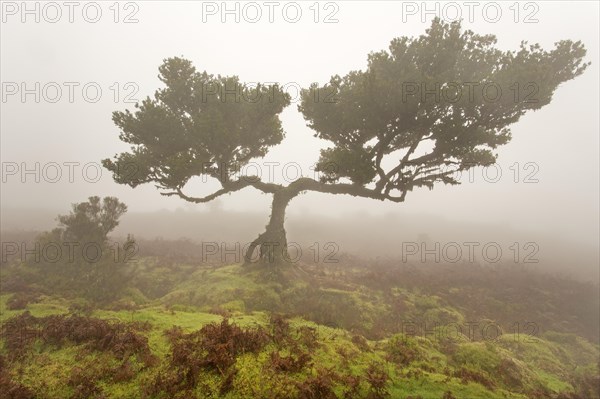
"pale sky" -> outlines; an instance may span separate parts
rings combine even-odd
[[[118,138],[118,130],[111,121],[111,111],[134,108],[125,97],[141,100],[160,87],[157,68],[165,57],[182,56],[192,60],[197,69],[223,75],[238,75],[243,82],[280,82],[294,98],[296,88],[327,81],[330,76],[365,68],[368,52],[386,49],[392,38],[424,34],[434,13],[423,15],[422,2],[367,1],[307,2],[276,2],[271,23],[266,2],[238,3],[239,23],[234,13],[222,15],[222,2],[160,1],[120,2],[77,3],[69,23],[69,8],[59,1],[57,8],[42,2],[27,2],[32,13],[24,13],[21,2],[2,2],[1,57],[2,104],[1,111],[2,208],[47,208],[65,211],[70,203],[84,201],[89,195],[116,196],[127,203],[131,212],[184,208],[207,210],[211,205],[190,205],[180,199],[163,197],[151,184],[134,189],[114,183],[108,171],[102,170],[97,182],[94,175],[100,160],[128,149]],[[439,16],[453,19],[460,8],[464,27],[481,34],[496,34],[500,49],[516,49],[523,39],[549,49],[560,39],[582,40],[588,51],[587,60],[593,63],[583,75],[558,87],[551,104],[524,117],[512,127],[513,141],[499,149],[498,168],[503,175],[495,182],[496,169],[489,170],[486,179],[480,169],[462,179],[463,185],[410,192],[404,204],[311,193],[295,198],[288,209],[290,217],[307,212],[315,216],[362,212],[373,214],[426,214],[452,220],[500,224],[598,245],[599,203],[599,7],[598,2],[546,2],[498,3],[478,2],[471,16],[466,2],[438,3]],[[275,167],[275,181],[283,182],[283,164],[296,162],[307,176],[325,143],[315,138],[293,102],[281,116],[287,139],[271,151],[265,161],[281,163]],[[220,199],[222,209],[269,212],[270,198],[251,189]],[[21,176],[21,166],[34,170],[36,161],[40,163],[40,183],[35,183],[35,174]],[[187,190],[192,194],[210,193],[214,185],[194,184]],[[56,174],[53,162],[61,166],[62,176],[57,183],[45,182]],[[256,16],[259,8],[263,16],[255,24],[247,20]],[[103,91],[96,102],[92,102],[97,86]],[[32,90],[22,102],[21,88]],[[292,23],[297,8],[302,12],[297,23]],[[102,11],[98,22],[91,23],[97,10]],[[69,182],[69,162],[74,171],[73,182]],[[494,23],[496,4],[502,12]],[[56,87],[61,88],[61,96],[55,103]],[[20,170],[14,175],[8,173],[16,164]],[[89,163],[86,177],[82,176],[83,165]],[[437,3],[429,2],[429,9],[434,11]],[[69,87],[73,88],[72,103],[69,97]],[[35,102],[36,90],[41,102]],[[226,3],[234,10],[235,2]],[[137,22],[123,23],[126,18]]]

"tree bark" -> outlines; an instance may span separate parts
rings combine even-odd
[[[284,225],[285,213],[287,206],[291,200],[302,192],[311,191],[334,194],[345,194],[360,197],[382,200],[390,200],[396,202],[403,202],[407,191],[404,191],[401,196],[397,197],[358,185],[341,183],[335,184],[325,184],[309,178],[300,178],[286,187],[272,184],[257,183],[253,182],[252,185],[264,192],[273,193],[272,211],[265,231],[252,242],[246,251],[244,258],[244,264],[260,263],[267,265],[280,265],[291,261],[287,249],[287,241]],[[259,257],[255,260],[254,253],[257,248]]]
[[[290,200],[299,193],[285,188],[275,192],[273,195],[272,209],[269,222],[266,226],[266,230],[253,241],[248,248],[245,254],[245,264],[256,263],[260,263],[266,265],[281,265],[290,259],[287,249],[287,240],[284,226],[285,212]],[[253,261],[253,255],[258,247],[259,255],[257,260]]]

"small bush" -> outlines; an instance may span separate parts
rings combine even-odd
[[[366,371],[366,380],[370,386],[369,399],[383,399],[388,397],[389,393],[387,389],[387,385],[390,378],[383,368],[381,364],[375,363],[371,363]]]
[[[369,352],[372,350],[371,349],[367,341],[364,336],[360,335],[353,335],[351,340],[361,351],[365,352]]]
[[[26,308],[29,303],[35,302],[39,299],[39,295],[33,293],[23,292],[18,292],[11,296],[7,302],[7,308],[10,310],[21,310]]]
[[[53,315],[40,318],[36,318],[27,311],[6,321],[3,326],[1,335],[5,340],[5,347],[12,358],[18,358],[24,356],[34,342],[40,339],[43,345],[52,345],[61,347],[67,343],[78,344],[86,344],[89,349],[103,352],[107,351],[112,352],[119,360],[127,360],[130,356],[135,355],[148,366],[152,365],[155,361],[149,347],[147,338],[135,332],[131,327],[119,322],[113,323],[102,319],[72,315]]]
[[[317,371],[316,376],[311,376],[304,381],[296,384],[298,391],[297,399],[335,399],[337,398],[333,389],[336,376],[329,370],[322,369]]]
[[[184,334],[180,328],[176,327],[166,331],[165,334],[171,343],[170,366],[169,370],[161,371],[154,380],[145,390],[146,395],[152,397],[164,393],[174,398],[178,393],[191,391],[199,385],[201,371],[214,371],[221,377],[220,394],[224,394],[232,388],[236,370],[232,367],[235,363],[238,356],[245,353],[255,353],[261,350],[269,340],[267,333],[261,328],[253,330],[249,329],[243,329],[225,319],[220,323],[212,323],[195,332]]]
[[[316,349],[319,345],[318,338],[318,334],[316,328],[307,326],[302,326],[297,329],[298,337],[298,343],[302,344],[308,349],[312,351]]]
[[[396,334],[388,342],[385,348],[387,354],[386,359],[398,365],[405,366],[418,359],[420,355],[420,353],[417,342],[412,338],[402,334]]]
[[[271,335],[273,340],[276,345],[281,346],[285,343],[289,341],[290,337],[289,335],[290,329],[289,322],[282,315],[276,314],[272,314],[270,317],[270,321]]]
[[[6,359],[0,355],[0,399],[35,399],[36,397],[33,391],[26,387],[12,380],[12,379],[7,369]]]
[[[271,365],[270,365],[273,370],[280,372],[284,372],[295,373],[300,371],[310,363],[311,357],[308,353],[303,352],[295,356],[292,355],[288,356],[281,356],[279,351],[275,351],[270,354]]]

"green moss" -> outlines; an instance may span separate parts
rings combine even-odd
[[[159,371],[168,369],[171,348],[164,331],[178,325],[186,332],[195,331],[210,323],[220,322],[223,316],[211,312],[224,310],[231,313],[231,321],[245,328],[262,327],[268,330],[271,312],[280,311],[296,315],[288,320],[294,338],[299,339],[298,328],[314,329],[317,339],[316,349],[299,343],[296,348],[277,348],[270,343],[258,354],[245,353],[236,359],[233,388],[224,398],[293,398],[297,392],[296,385],[327,368],[341,376],[357,376],[361,378],[360,397],[367,397],[366,371],[372,363],[381,364],[390,379],[388,386],[391,398],[418,397],[440,399],[448,390],[457,398],[504,398],[525,399],[533,391],[560,393],[574,391],[577,378],[593,378],[600,353],[597,346],[576,335],[548,331],[540,337],[504,335],[493,341],[474,342],[468,337],[445,328],[452,323],[461,325],[467,320],[462,308],[449,306],[442,298],[399,287],[385,292],[345,283],[327,286],[300,279],[285,286],[277,282],[257,283],[257,271],[249,271],[236,264],[220,268],[200,268],[167,292],[155,298],[140,288],[130,288],[119,301],[136,304],[129,310],[96,309],[90,314],[94,317],[131,322],[149,322],[152,328],[140,333],[147,337],[152,353],[160,359],[160,365],[145,368],[135,363],[136,374],[130,381],[115,382],[107,376],[98,383],[107,398],[142,398],[142,387],[151,383]],[[102,367],[114,368],[120,363],[107,353],[85,353],[81,347],[67,346],[59,349],[38,344],[26,359],[12,363],[9,368],[12,378],[34,389],[40,397],[56,398],[69,397],[73,390],[67,383],[74,368],[84,366],[102,373]],[[270,368],[270,353],[279,349],[283,357],[297,350],[311,353],[310,365],[295,373],[276,372]],[[390,316],[399,316],[390,304],[391,299],[400,304],[402,320],[415,320],[427,327],[426,334],[388,334],[383,327]],[[41,296],[38,303],[27,304],[27,310],[38,317],[69,312],[69,308],[82,301]],[[196,389],[197,397],[218,397],[221,380],[219,373],[207,372],[201,375],[201,383]],[[23,311],[5,308],[10,295],[1,295],[0,300],[0,321],[5,321]],[[170,268],[152,268],[147,263],[149,273],[169,274]],[[338,382],[334,388],[339,397],[343,396],[344,386]],[[371,338],[365,342],[352,337],[358,334]],[[458,295],[463,289],[451,289],[453,295]],[[161,292],[156,285],[147,292]],[[476,378],[463,378],[470,373],[477,374]],[[182,266],[182,270],[192,272],[192,268]]]
[[[452,357],[454,363],[459,366],[467,366],[477,370],[485,371],[491,375],[500,367],[501,357],[493,344],[486,342],[470,342],[468,343],[464,343],[459,346],[456,352]]]

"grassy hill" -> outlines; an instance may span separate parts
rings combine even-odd
[[[138,261],[136,272],[123,296],[102,306],[71,295],[52,295],[16,265],[2,268],[0,380],[0,398],[434,398],[599,398],[598,287],[505,265],[492,268],[469,265],[400,265],[392,263],[364,264],[356,258],[345,258],[339,264],[297,264],[278,271],[234,265],[205,265],[148,257]]]

